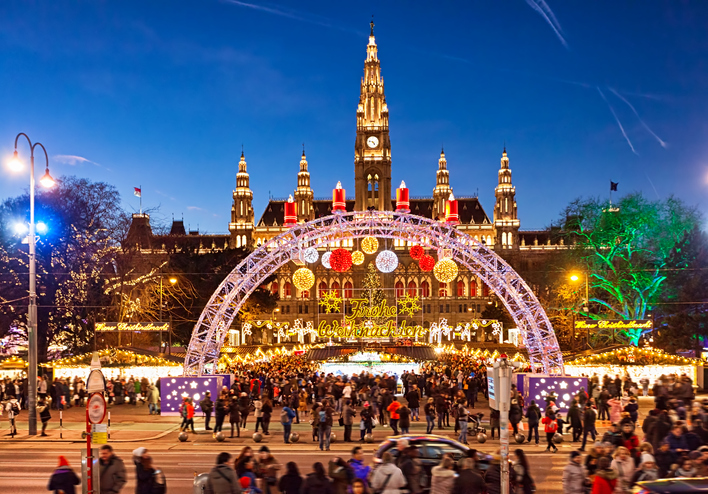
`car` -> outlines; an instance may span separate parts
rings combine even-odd
[[[684,494],[704,492],[708,492],[708,477],[698,477],[696,478],[678,478],[662,479],[651,481],[640,482],[637,484],[638,488],[633,491],[637,494]]]
[[[407,434],[396,436],[391,436],[382,442],[374,453],[373,462],[377,465],[382,463],[383,454],[388,451],[397,459],[399,452],[397,448],[397,440],[404,439],[408,440],[409,446],[415,446],[418,450],[420,460],[425,471],[425,475],[421,479],[421,485],[425,491],[429,491],[432,468],[440,464],[444,455],[451,454],[456,463],[461,459],[469,456],[471,448],[457,441],[444,436],[429,434]],[[484,471],[489,467],[491,456],[481,452],[476,451],[477,469]]]

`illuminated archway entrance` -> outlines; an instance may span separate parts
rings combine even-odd
[[[227,331],[243,303],[264,280],[285,264],[298,257],[300,250],[312,246],[325,245],[332,242],[369,236],[401,240],[430,246],[439,249],[450,249],[453,260],[478,276],[502,301],[524,336],[531,363],[540,366],[547,374],[563,374],[563,362],[561,352],[551,324],[538,300],[524,281],[500,256],[468,235],[440,222],[415,215],[391,212],[370,211],[337,214],[294,226],[256,249],[227,276],[211,297],[194,328],[185,359],[185,375],[202,375],[207,364],[216,366]]]

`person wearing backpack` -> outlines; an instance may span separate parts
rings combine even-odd
[[[392,454],[388,451],[382,455],[382,464],[375,470],[371,476],[371,484],[374,494],[399,494],[406,485],[406,480],[400,468],[395,465]]]
[[[41,436],[48,436],[46,433],[46,429],[49,421],[51,418],[51,414],[49,409],[49,405],[44,398],[39,401],[37,409],[39,413],[40,418],[42,425]]]
[[[164,494],[166,491],[166,485],[164,481],[164,475],[156,470],[152,465],[152,459],[147,453],[147,449],[142,447],[137,449],[133,452],[134,458],[133,458],[136,469],[136,494]]]
[[[280,413],[280,421],[283,427],[283,435],[285,444],[291,444],[290,439],[292,424],[293,419],[297,416],[294,410],[287,406],[284,406]]]
[[[229,465],[231,455],[227,452],[222,452],[217,456],[216,465],[209,474],[205,487],[205,494],[242,494],[241,485],[237,478],[235,471]]]
[[[319,429],[319,447],[323,452],[326,448],[328,452],[330,448],[331,431],[333,423],[333,415],[334,411],[327,400],[325,400],[319,409],[316,418]]]
[[[209,391],[206,391],[204,399],[200,401],[199,405],[201,409],[205,416],[205,431],[213,430],[209,426],[212,412],[214,407],[214,405],[211,399]]]
[[[527,419],[528,423],[528,443],[531,443],[532,437],[535,433],[535,444],[538,445],[539,443],[539,422],[541,418],[541,413],[540,408],[536,405],[535,400],[531,400],[530,404],[525,415]]]

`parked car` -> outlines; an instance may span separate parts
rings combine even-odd
[[[410,434],[389,437],[380,444],[374,455],[373,462],[377,465],[381,463],[383,454],[388,451],[397,459],[399,452],[397,445],[398,439],[407,439],[410,446],[418,447],[419,457],[426,473],[421,480],[422,487],[428,492],[430,486],[431,470],[441,462],[444,455],[451,454],[453,459],[457,462],[461,459],[469,456],[471,448],[457,441],[444,436],[423,434],[424,435]],[[484,472],[489,466],[491,456],[481,452],[476,451],[477,468]]]
[[[638,482],[638,489],[634,488],[637,494],[684,494],[704,492],[708,492],[708,477],[700,477],[696,478],[676,478],[662,479],[654,481]]]

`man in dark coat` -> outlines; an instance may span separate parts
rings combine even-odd
[[[485,491],[485,480],[475,470],[475,462],[473,458],[463,458],[460,462],[460,471],[458,476],[454,481],[453,488],[451,494],[483,494]]]
[[[214,405],[211,399],[209,391],[206,391],[204,399],[200,401],[200,407],[205,416],[205,431],[213,430],[209,426],[212,412]]]
[[[100,457],[100,494],[118,494],[127,482],[126,471],[123,461],[114,454],[111,446],[105,443],[101,448],[99,453]]]
[[[541,412],[540,408],[536,405],[535,400],[531,400],[530,404],[525,415],[528,421],[528,425],[529,429],[528,434],[528,442],[530,443],[535,431],[535,444],[538,445],[539,443],[539,434],[538,429],[541,416]]]
[[[413,384],[411,390],[407,393],[405,397],[407,401],[409,410],[411,411],[411,419],[414,420],[419,421],[419,416],[420,398],[418,389],[416,384]]]
[[[595,428],[596,416],[596,411],[591,407],[586,407],[586,408],[583,414],[583,438],[582,445],[579,451],[584,451],[587,442],[587,438],[588,434],[590,434],[594,442],[596,438]]]
[[[579,440],[582,432],[582,413],[578,403],[574,400],[569,410],[568,415],[569,424],[572,429],[572,442],[575,442]]]

